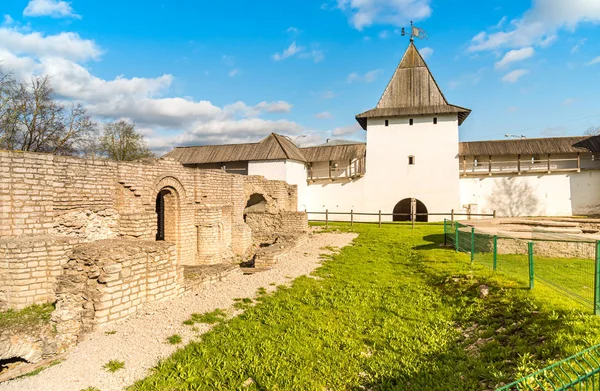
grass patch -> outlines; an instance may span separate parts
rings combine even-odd
[[[125,363],[124,361],[114,360],[110,360],[108,363],[103,366],[104,369],[109,372],[113,373],[125,367]]]
[[[111,330],[113,331],[107,331],[103,334],[108,335],[114,335],[118,332],[115,330]]]
[[[216,309],[214,311],[202,314],[193,313],[189,319],[183,322],[184,325],[193,325],[197,323],[214,324],[218,323],[222,323],[225,319],[227,315],[227,313],[221,309]]]
[[[172,345],[180,344],[182,342],[182,338],[180,335],[176,334],[172,335],[167,338],[167,342]]]
[[[83,391],[102,391],[99,388],[95,387],[87,387],[87,388],[80,390]]]
[[[0,312],[0,329],[4,330],[13,329],[23,330],[24,329],[33,328],[47,324],[50,320],[51,314],[55,308],[52,304],[43,304],[41,305],[32,305],[18,311],[10,309],[6,311]]]
[[[313,273],[317,278],[299,277],[288,287],[278,287],[274,294],[261,296],[261,300],[238,317],[223,321],[198,341],[190,344],[159,364],[151,376],[133,385],[131,389],[137,391],[164,389],[191,390],[200,389],[241,390],[248,378],[255,380],[246,389],[325,390],[488,390],[513,380],[600,342],[600,319],[590,315],[587,309],[541,283],[532,291],[524,289],[523,284],[478,264],[471,265],[469,256],[440,246],[443,241],[443,226],[435,224],[417,224],[414,230],[407,224],[376,226],[362,223],[352,229],[347,225],[334,225],[328,230],[351,231],[360,233],[353,246],[344,248]],[[483,284],[489,286],[489,295],[481,298],[478,287]]]

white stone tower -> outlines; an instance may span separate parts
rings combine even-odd
[[[367,134],[367,167],[365,195],[365,203],[369,205],[371,210],[377,208],[385,212],[410,213],[410,199],[417,199],[418,212],[441,213],[460,209],[459,171],[458,150],[459,145],[458,128],[470,113],[469,109],[449,104],[440,89],[429,69],[411,39],[408,48],[376,107],[355,117]],[[440,220],[432,217],[429,221]],[[421,218],[417,221],[427,221]]]

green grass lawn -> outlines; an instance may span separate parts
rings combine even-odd
[[[583,306],[540,283],[533,292],[523,288],[523,284],[478,264],[471,265],[469,255],[439,246],[443,241],[442,225],[422,224],[412,230],[409,225],[378,225],[362,224],[351,228],[360,234],[354,244],[329,259],[314,274],[319,279],[302,277],[294,281],[291,287],[279,287],[275,293],[259,296],[256,305],[247,304],[245,312],[238,317],[219,321],[214,329],[159,364],[152,375],[132,386],[131,390],[364,390],[487,390],[525,375],[600,342],[600,321]],[[489,285],[489,296],[480,299],[478,286]],[[351,230],[348,225],[334,225],[332,229]]]

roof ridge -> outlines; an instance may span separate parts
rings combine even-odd
[[[485,140],[462,141],[459,143],[466,143],[487,142],[485,143],[494,142],[512,142],[532,140],[539,140],[550,139],[554,140],[558,139],[579,138],[585,138],[598,137],[591,135],[592,136],[582,135],[577,136],[566,136],[544,137],[521,138],[515,139],[507,139]]]

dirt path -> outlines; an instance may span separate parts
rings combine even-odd
[[[0,384],[0,391],[78,391],[93,386],[102,391],[117,391],[146,376],[159,359],[170,355],[177,347],[165,342],[166,338],[174,334],[183,336],[184,343],[188,343],[195,334],[190,327],[182,324],[193,313],[209,312],[219,308],[223,309],[232,307],[234,298],[254,297],[258,288],[263,287],[270,291],[276,288],[270,284],[280,285],[289,282],[293,279],[311,272],[320,265],[319,255],[328,251],[321,249],[326,246],[341,247],[348,246],[357,235],[348,233],[342,234],[328,233],[312,235],[307,244],[296,250],[271,270],[251,275],[236,275],[215,284],[207,286],[200,291],[169,301],[150,304],[131,318],[109,328],[96,331],[85,341],[76,346],[66,360],[60,364],[46,369],[37,375]],[[125,361],[125,368],[114,373],[108,373],[101,367],[112,359]],[[206,332],[209,328],[199,325],[200,332]],[[114,331],[114,335],[105,333]]]

